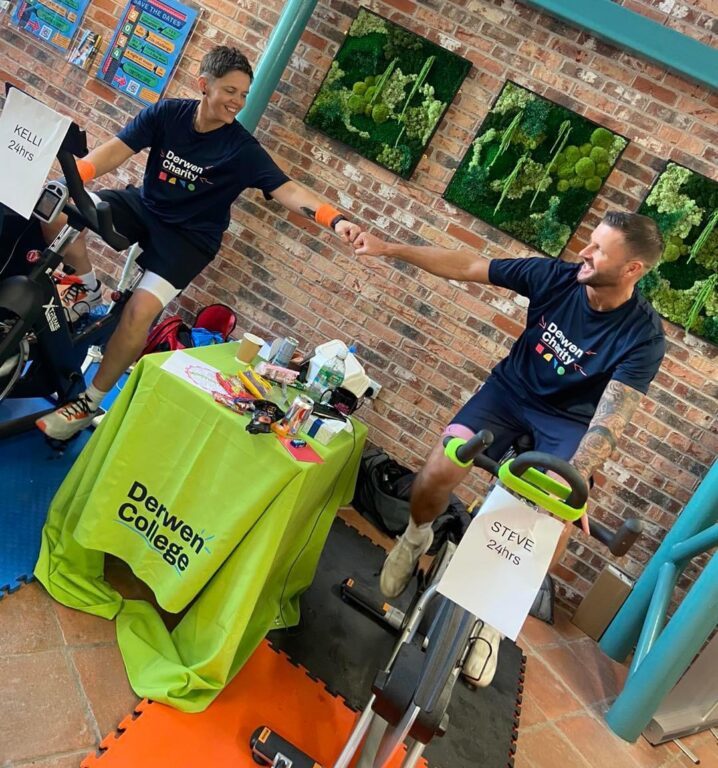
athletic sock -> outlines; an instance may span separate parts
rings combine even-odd
[[[93,267],[89,272],[82,275],[77,275],[77,276],[90,292],[94,291],[98,289],[100,284]]]
[[[426,534],[431,528],[432,523],[430,522],[418,525],[410,516],[409,522],[404,534],[405,538],[409,543],[417,546],[423,544],[426,539]]]
[[[84,393],[91,405],[93,410],[97,409],[108,392],[106,391],[99,390],[93,383],[87,387]]]

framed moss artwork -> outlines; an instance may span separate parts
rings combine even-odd
[[[669,162],[654,184],[639,209],[639,213],[646,214],[656,221],[663,236],[665,245],[659,265],[641,280],[639,287],[661,315],[689,331],[718,345],[718,183],[683,166]]]
[[[560,254],[594,199],[628,142],[625,138],[511,81],[507,80],[443,195],[446,200],[544,254],[556,257]]]
[[[360,8],[305,117],[305,123],[346,144],[365,157],[405,178],[410,177],[444,114],[471,67],[469,61],[364,8]]]

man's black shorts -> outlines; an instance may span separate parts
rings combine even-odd
[[[451,421],[444,434],[465,437],[469,435],[457,431],[455,427],[459,425],[475,433],[482,429],[489,429],[494,436],[494,442],[486,452],[489,457],[499,461],[519,436],[527,435],[532,438],[535,450],[545,452],[567,461],[571,460],[589,425],[550,413],[524,400],[490,376],[477,392],[472,396]]]
[[[97,193],[100,198],[111,205],[114,228],[133,243],[137,241],[143,250],[138,259],[139,266],[162,277],[179,290],[184,289],[214,258],[216,251],[209,251],[201,247],[175,226],[165,224],[157,219],[146,207],[141,199],[139,189],[132,187],[122,190],[103,190]]]

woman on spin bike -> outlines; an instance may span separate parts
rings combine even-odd
[[[353,242],[361,229],[308,189],[289,179],[248,131],[236,119],[247,97],[254,73],[246,57],[237,49],[220,45],[203,57],[198,80],[201,99],[164,99],[142,110],[117,136],[89,153],[77,166],[85,183],[114,170],[142,149],[149,148],[142,187],[122,190],[102,189],[98,196],[110,204],[116,230],[144,249],[137,262],[145,272],[125,308],[117,328],[106,347],[103,360],[92,384],[76,399],[36,421],[38,427],[50,437],[64,441],[91,423],[104,397],[141,351],[154,318],[214,259],[230,221],[230,207],[243,190],[252,186],[296,213],[302,214],[333,230],[347,243]],[[80,279],[81,288],[75,289],[70,310],[85,311],[101,300],[101,288],[88,257],[83,236],[67,249],[65,259]],[[44,233],[49,240],[63,227],[62,216]]]

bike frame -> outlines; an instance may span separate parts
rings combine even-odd
[[[87,154],[86,135],[73,122],[57,154],[73,202],[64,207],[68,222],[25,274],[15,275],[0,282],[0,307],[16,319],[0,343],[0,365],[16,356],[21,373],[10,381],[11,386],[5,396],[10,399],[40,397],[48,399],[52,405],[46,409],[21,418],[0,423],[0,437],[12,435],[30,427],[38,417],[76,396],[85,388],[84,373],[90,348],[104,345],[114,331],[123,308],[138,280],[129,276],[138,252],[137,248],[130,249],[119,288],[107,313],[75,330],[67,321],[52,275],[62,262],[64,252],[84,229],[91,229],[115,250],[125,250],[131,244],[114,230],[109,205],[102,202],[94,204],[82,184],[74,158]]]

